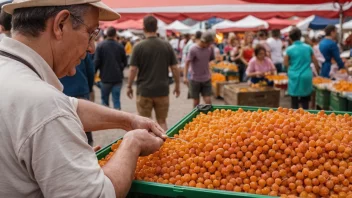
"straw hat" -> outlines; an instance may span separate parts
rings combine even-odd
[[[53,6],[78,5],[76,4],[89,4],[95,7],[99,8],[99,20],[102,21],[111,21],[116,20],[120,18],[120,15],[99,0],[14,0],[12,3],[6,4],[2,6],[2,9],[6,12],[10,14],[13,14],[14,10],[20,8],[32,7]]]

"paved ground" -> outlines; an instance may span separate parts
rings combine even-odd
[[[173,95],[171,96],[169,114],[167,121],[168,126],[170,127],[175,124],[180,120],[192,110],[192,101],[187,99],[187,92],[188,90],[186,86],[182,84],[181,87],[181,93],[180,97],[176,99]],[[111,130],[97,131],[93,133],[94,141],[94,145],[99,145],[103,147],[109,144],[125,133],[125,131],[115,129],[117,130]],[[122,111],[128,112],[136,114],[137,112],[135,102],[135,98],[132,100],[129,99],[126,94],[126,82],[122,88],[121,97]],[[280,100],[280,106],[285,107],[289,107],[289,103],[290,101],[289,97],[283,97],[284,94],[281,94],[282,96]],[[95,102],[101,104],[100,89],[94,86],[95,96]],[[224,105],[224,100],[213,99],[213,104],[217,104]],[[174,88],[171,84],[170,91]],[[110,102],[110,106],[112,106],[112,102]],[[136,90],[136,88],[133,89]]]

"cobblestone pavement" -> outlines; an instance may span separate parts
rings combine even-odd
[[[182,84],[181,87],[181,94],[179,98],[177,98],[170,93],[170,103],[169,115],[167,121],[168,127],[175,125],[179,121],[192,110],[192,101],[187,99],[187,94],[188,88]],[[117,129],[112,130],[97,131],[93,133],[94,141],[94,145],[99,145],[103,147],[107,146],[109,144],[115,140],[119,137],[125,134],[125,131]],[[128,112],[132,113],[137,114],[136,106],[135,102],[136,98],[131,100],[127,97],[126,92],[126,82],[123,86],[121,94],[121,101],[122,111]],[[280,106],[285,107],[289,107],[289,103],[290,101],[289,97],[285,97],[281,94],[282,96],[280,100]],[[95,102],[101,105],[100,89],[94,86],[95,96]],[[213,99],[213,104],[217,104],[221,105],[225,104],[223,100]],[[172,84],[170,87],[170,92],[174,89]],[[113,102],[110,102],[111,107]],[[134,92],[136,89],[134,86]]]

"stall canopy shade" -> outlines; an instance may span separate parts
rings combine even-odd
[[[104,0],[102,1],[104,2],[122,15],[120,21],[132,19],[137,20],[142,18],[147,14],[151,14],[164,21],[170,23],[176,20],[183,20],[187,18],[191,18],[198,21],[202,21],[214,17],[235,21],[250,15],[263,19],[269,19],[275,17],[284,18],[288,18],[295,15],[302,17],[307,17],[313,14],[330,18],[334,18],[338,17],[339,8],[332,3],[328,3],[314,4],[298,5],[290,4],[282,4],[284,5],[273,4],[251,3],[239,0],[195,0],[191,1],[187,0],[172,0],[168,1],[164,0],[155,0],[151,1],[139,0],[128,1]],[[352,6],[349,4],[344,7],[345,10]],[[282,0],[282,3],[287,1]]]
[[[300,21],[298,20],[281,19],[279,18],[272,18],[268,20],[265,21],[269,24],[269,28],[272,29],[282,29],[289,26],[294,25],[295,25]]]
[[[331,25],[335,25],[339,23],[339,19],[330,19],[317,16],[315,16],[315,18],[310,22],[309,27],[310,28],[314,30],[320,30],[325,28],[326,26]]]
[[[343,24],[343,29],[348,30],[352,30],[352,20],[344,23]]]

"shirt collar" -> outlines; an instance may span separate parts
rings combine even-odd
[[[302,44],[303,42],[299,40],[295,41],[294,40],[293,44]]]
[[[0,50],[7,52],[11,54],[16,55],[22,58],[30,63],[35,69],[39,74],[44,81],[53,86],[57,89],[62,92],[63,90],[63,86],[60,82],[58,78],[55,74],[52,69],[44,59],[36,52],[32,49],[26,45],[18,41],[11,38],[3,38],[3,39],[0,44]]]

